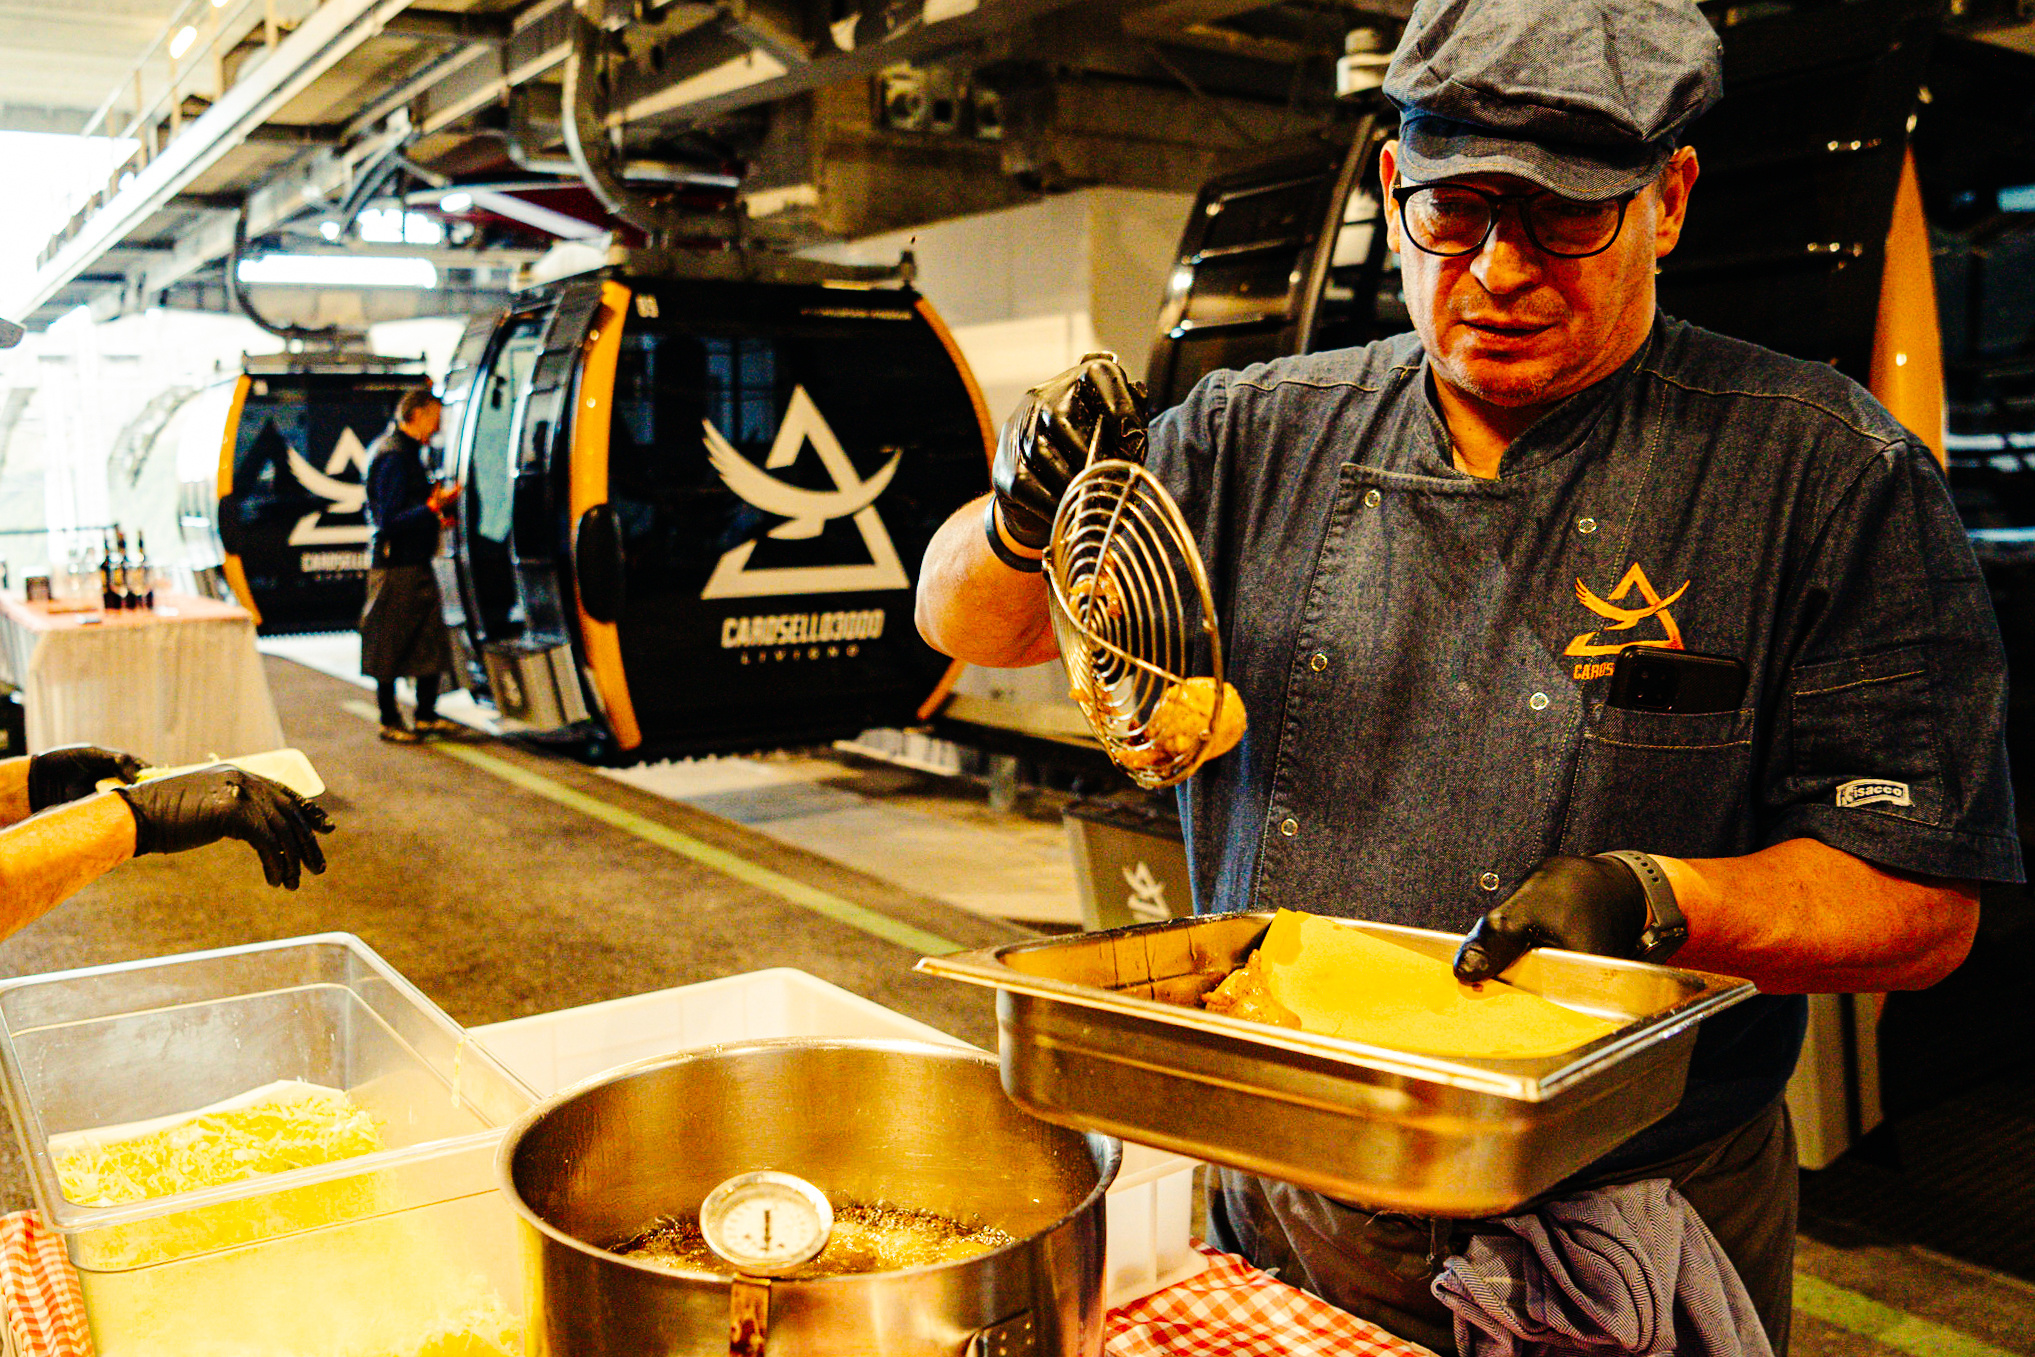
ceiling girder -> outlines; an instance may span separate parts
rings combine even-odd
[[[911,0],[890,4],[869,0],[861,13],[829,25],[787,0],[741,0],[724,8],[725,20],[715,28],[716,38],[747,50],[712,49],[704,32],[696,42],[717,60],[703,70],[685,59],[683,49],[655,56],[655,45],[637,45],[612,68],[611,126],[696,123],[847,80],[868,77],[897,62],[911,61],[983,39],[1069,5],[1075,0]]]
[[[389,35],[462,43],[484,43],[498,45],[508,41],[513,30],[509,16],[499,14],[425,9],[412,7],[390,17],[382,30]]]
[[[294,97],[332,66],[381,29],[386,20],[404,7],[405,0],[328,0],[278,43],[266,59],[246,74],[121,187],[115,186],[97,210],[83,214],[74,232],[43,259],[25,294],[5,299],[0,314],[29,314],[111,247],[118,244]]]
[[[422,135],[440,131],[476,110],[507,95],[511,89],[553,71],[563,64],[571,49],[573,8],[568,0],[543,0],[520,14],[507,41],[496,47],[468,49],[465,60],[446,70],[402,101],[410,105],[411,122]]]

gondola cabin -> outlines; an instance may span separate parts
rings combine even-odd
[[[252,359],[243,375],[192,402],[218,434],[192,457],[179,450],[182,536],[194,567],[216,567],[238,601],[254,614],[264,634],[353,629],[364,597],[369,529],[364,512],[367,447],[387,427],[402,392],[429,382],[418,364],[287,366]]]
[[[471,686],[526,730],[584,740],[596,755],[629,759],[810,743],[911,721],[949,668],[919,637],[912,620],[916,571],[933,532],[953,510],[988,488],[989,419],[971,374],[932,307],[908,288],[650,278],[608,273],[549,284],[498,318],[471,326],[445,384],[448,470],[464,487],[438,566],[442,597]]]

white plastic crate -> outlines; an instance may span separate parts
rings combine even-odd
[[[1151,1147],[1124,1142],[1122,1166],[1108,1193],[1106,1205],[1107,1236],[1105,1273],[1109,1307],[1118,1307],[1199,1273],[1208,1260],[1192,1247],[1193,1174],[1198,1161]]]
[[[852,1037],[914,1039],[956,1046],[969,1044],[795,968],[774,968],[470,1029],[469,1034],[542,1097],[597,1074],[645,1058],[741,1040],[795,1037]]]
[[[543,1098],[571,1084],[640,1059],[727,1042],[781,1037],[856,1037],[916,1039],[956,1046],[970,1044],[797,969],[777,968],[469,1029],[469,1035]],[[1108,1305],[1115,1308],[1198,1272],[1205,1260],[1190,1245],[1194,1159],[1125,1142],[1123,1164],[1106,1200]]]

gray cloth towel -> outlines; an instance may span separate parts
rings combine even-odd
[[[1551,1200],[1526,1213],[1480,1223],[1463,1254],[1449,1257],[1431,1289],[1454,1314],[1455,1342],[1461,1357],[1537,1357],[1541,1354],[1641,1355],[1691,1354],[1695,1357],[1772,1357],[1769,1342],[1737,1272],[1702,1220],[1667,1179],[1650,1179]]]

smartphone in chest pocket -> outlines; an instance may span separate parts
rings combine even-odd
[[[1737,658],[1634,644],[1623,649],[1616,660],[1605,705],[1639,711],[1681,715],[1737,711],[1742,703],[1748,680],[1745,664]]]

